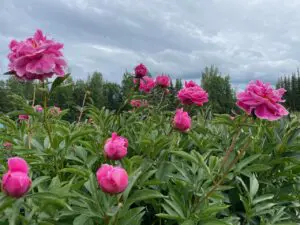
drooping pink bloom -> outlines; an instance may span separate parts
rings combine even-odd
[[[173,126],[177,129],[182,132],[187,132],[191,127],[192,121],[191,123],[191,118],[188,114],[187,112],[183,111],[182,107],[181,109],[177,109],[173,121]]]
[[[277,120],[284,116],[288,115],[289,112],[279,103],[284,101],[282,97],[286,91],[285,89],[281,88],[276,90],[272,88],[272,86],[268,83],[264,83],[258,80],[256,81],[252,81],[249,83],[244,91],[237,94],[237,105],[242,109],[249,115],[253,112],[258,118],[265,119],[271,121]]]
[[[38,105],[34,106],[35,111],[38,112],[42,112],[43,111],[43,107],[41,105]]]
[[[157,86],[159,86],[163,88],[166,88],[170,86],[170,77],[166,75],[161,75],[157,76],[155,81]]]
[[[204,90],[198,85],[192,81],[188,81],[190,82],[185,82],[185,87],[178,92],[178,95],[177,95],[182,104],[189,105],[190,105],[194,104],[198,106],[202,106],[204,103],[208,102],[208,93]]]
[[[36,79],[43,80],[51,77],[55,74],[58,76],[63,77],[65,73],[64,72],[66,65],[61,49],[63,48],[63,44],[47,39],[43,34],[41,30],[37,30],[33,37],[28,38],[23,41],[11,40],[9,47],[11,51],[8,56],[9,62],[9,70],[16,75],[17,78],[24,80],[32,80]]]
[[[146,107],[148,106],[148,101],[146,100],[134,99],[130,101],[130,105],[135,108]]]
[[[104,150],[106,157],[112,160],[119,160],[126,156],[127,155],[128,141],[127,139],[121,136],[118,136],[116,132],[112,133],[112,137],[106,140],[104,147]]]
[[[3,143],[3,147],[8,150],[12,149],[13,145],[11,142],[6,141],[6,142]]]
[[[62,110],[61,109],[61,108],[54,106],[55,107],[51,107],[49,110],[50,114],[53,116],[59,116]]]
[[[30,178],[28,175],[29,168],[25,160],[21,158],[17,157],[13,157],[8,160],[8,172],[3,175],[2,180],[2,188],[5,193],[10,196],[18,198],[23,196],[29,189],[32,183]]]
[[[154,79],[148,76],[144,76],[144,77],[140,79],[140,83],[139,88],[140,91],[145,91],[143,92],[148,93],[155,87],[155,83]],[[138,82],[137,81],[135,78],[134,83]]]
[[[128,175],[125,169],[118,167],[114,167],[110,165],[106,164],[103,164],[98,170],[96,174],[98,183],[103,192],[109,193],[111,194],[115,194],[123,192],[127,187],[128,185]]]
[[[136,66],[134,70],[135,70],[135,77],[137,78],[141,78],[147,75],[148,71],[146,66],[142,64],[140,64]]]
[[[23,114],[22,114],[18,116],[19,120],[21,121],[25,120],[29,120],[29,115]]]

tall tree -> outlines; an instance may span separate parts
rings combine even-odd
[[[228,75],[224,76],[219,72],[218,68],[212,65],[211,67],[206,67],[202,73],[201,82],[202,87],[208,92],[209,96],[209,103],[212,108],[213,112],[220,113],[230,113],[234,106],[234,98],[232,89],[230,83],[230,76]]]

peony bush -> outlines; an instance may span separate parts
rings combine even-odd
[[[18,76],[26,80],[37,79],[46,84],[49,73],[59,75],[50,85],[44,85],[44,105],[28,105],[26,100],[15,97],[19,110],[8,115],[0,115],[0,123],[4,125],[0,130],[0,172],[2,177],[0,199],[0,224],[91,225],[95,224],[124,225],[179,225],[252,225],[265,224],[290,225],[299,223],[299,199],[300,181],[299,176],[300,120],[282,106],[284,89],[275,90],[271,85],[258,81],[251,82],[244,91],[237,94],[237,104],[245,113],[230,115],[219,115],[207,116],[212,113],[204,105],[210,100],[207,92],[199,85],[191,81],[185,83],[185,87],[174,97],[178,99],[178,107],[175,112],[166,110],[167,101],[165,97],[168,91],[170,76],[160,75],[155,78],[150,77],[147,67],[143,64],[137,65],[131,79],[134,86],[125,103],[132,106],[131,111],[114,112],[89,105],[84,112],[80,111],[79,120],[71,123],[61,119],[66,110],[47,104],[53,90],[63,83],[67,76],[53,69],[58,65],[52,64],[51,71],[46,68],[40,70],[36,57],[24,56],[28,65],[36,65],[36,69],[21,73],[10,65],[13,76]],[[53,49],[54,41],[48,41],[39,30],[34,38],[20,43],[43,59],[49,57],[48,53],[53,50],[53,58],[60,56],[55,50],[60,50],[61,44]]]

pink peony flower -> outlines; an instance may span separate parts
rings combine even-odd
[[[157,86],[159,86],[163,88],[166,88],[170,86],[170,77],[166,75],[161,75],[157,76],[155,81]]]
[[[59,116],[62,110],[61,109],[61,108],[54,106],[55,107],[51,107],[49,110],[50,114],[53,116]]]
[[[55,74],[62,77],[64,76],[64,68],[66,67],[66,63],[63,57],[61,50],[63,48],[63,44],[56,42],[52,40],[48,40],[43,34],[41,30],[37,30],[33,37],[28,38],[22,41],[11,40],[9,47],[11,51],[8,56],[9,62],[9,70],[13,72],[19,79],[26,80],[32,80],[36,79],[43,80],[51,77]]]
[[[8,172],[3,175],[2,180],[2,188],[5,193],[10,196],[18,198],[23,196],[28,191],[30,187],[32,182],[28,175],[29,168],[25,160],[21,158],[17,157],[13,157],[8,160]]]
[[[237,94],[237,105],[242,109],[249,115],[253,113],[259,118],[269,120],[271,121],[279,119],[284,116],[288,115],[289,112],[279,103],[284,101],[282,97],[286,91],[285,89],[281,88],[276,90],[272,88],[270,84],[257,80],[256,82],[252,81],[247,85],[246,90]]]
[[[141,78],[147,75],[148,71],[145,65],[141,64],[140,64],[136,66],[135,69],[135,77],[137,78]]]
[[[131,106],[135,108],[143,107],[147,107],[148,105],[148,101],[146,100],[134,99],[130,101]]]
[[[148,76],[144,76],[144,77],[140,79],[140,83],[139,88],[140,91],[145,91],[143,92],[148,93],[155,87],[155,83],[154,79]],[[138,82],[136,81],[138,80],[134,79],[134,83]]]
[[[38,105],[34,106],[35,111],[38,112],[42,112],[43,111],[43,107],[41,105]]]
[[[12,149],[13,145],[11,142],[4,142],[3,145],[4,148],[8,150]]]
[[[187,112],[183,111],[182,107],[181,109],[176,109],[176,113],[173,120],[173,124],[175,128],[182,132],[187,132],[191,127],[191,119]]]
[[[23,114],[22,115],[18,115],[20,116],[18,117],[20,121],[27,120],[29,120],[29,115]]]
[[[200,86],[198,85],[193,81],[186,82],[185,80],[185,87],[187,88],[191,87],[195,87]]]
[[[114,167],[110,165],[106,164],[103,164],[98,170],[96,174],[98,183],[103,192],[109,193],[111,194],[115,194],[123,192],[127,187],[128,185],[128,175],[125,169],[118,167]]]
[[[208,102],[208,93],[204,90],[198,85],[192,81],[188,81],[190,82],[185,82],[185,87],[178,92],[178,95],[177,95],[182,104],[189,105],[190,105],[194,104],[198,106],[202,106],[204,103]]]
[[[28,173],[29,169],[27,162],[22,158],[18,157],[13,157],[8,159],[8,168],[10,172],[22,172],[26,174]]]
[[[113,160],[119,160],[126,156],[127,154],[128,140],[125,138],[121,136],[118,136],[116,132],[112,133],[112,137],[107,140],[106,140],[104,148],[105,155],[110,159]]]

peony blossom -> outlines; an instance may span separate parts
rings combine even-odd
[[[286,91],[285,89],[281,88],[276,90],[272,88],[270,84],[257,80],[258,81],[252,81],[249,83],[244,91],[237,94],[237,105],[242,109],[249,115],[253,113],[259,118],[269,120],[271,121],[280,119],[282,117],[288,115],[289,112],[279,103],[284,101],[282,97]]]
[[[38,112],[42,112],[43,111],[43,107],[41,105],[38,105],[34,106],[35,111]]]
[[[18,116],[19,120],[21,121],[25,120],[29,120],[29,115],[23,114],[22,114]]]
[[[113,160],[119,160],[126,156],[127,154],[128,140],[125,138],[121,136],[118,136],[116,132],[112,133],[112,137],[107,140],[106,140],[104,148],[105,155],[110,159]]]
[[[10,52],[8,56],[9,62],[9,70],[18,78],[24,80],[32,80],[36,79],[43,80],[46,78],[51,78],[55,74],[58,76],[63,77],[65,73],[64,72],[66,65],[61,49],[63,48],[63,44],[47,39],[43,34],[41,30],[37,30],[33,37],[28,38],[24,41],[20,41],[12,40],[9,46]]]
[[[141,78],[147,75],[148,71],[145,65],[141,64],[140,64],[136,66],[134,70],[135,70],[135,77],[137,78]]]
[[[13,145],[11,142],[4,142],[3,145],[4,148],[8,150],[12,149]]]
[[[191,127],[191,119],[187,112],[183,111],[182,107],[181,109],[176,109],[176,113],[174,117],[173,122],[174,127],[180,131],[185,132],[187,132]]]
[[[146,100],[134,99],[130,101],[130,105],[135,108],[146,107],[148,106],[148,101]]]
[[[148,93],[155,87],[155,83],[154,79],[148,76],[143,77],[140,81],[140,83],[139,90],[141,91],[145,91],[143,92]]]
[[[118,167],[114,167],[110,165],[106,164],[104,164],[98,169],[96,174],[98,183],[103,192],[109,193],[111,194],[115,194],[123,192],[127,187],[128,185],[128,175],[125,169]]]
[[[170,77],[166,75],[161,75],[157,76],[155,81],[156,85],[162,87],[162,88],[166,88],[170,86]]]
[[[189,105],[190,105],[194,104],[198,106],[202,106],[204,103],[208,102],[208,93],[204,90],[198,85],[192,81],[188,82],[185,82],[185,87],[178,92],[178,95],[177,95],[182,104]]]
[[[7,173],[4,174],[2,178],[2,188],[5,193],[10,196],[18,198],[23,196],[29,189],[32,183],[30,178],[28,175],[29,168],[25,160],[21,158],[17,157],[13,157],[8,160],[8,169]]]

